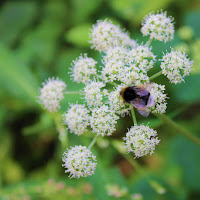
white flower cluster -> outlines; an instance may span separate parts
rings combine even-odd
[[[62,81],[57,78],[55,80],[54,76],[53,78],[48,78],[48,80],[42,83],[43,87],[40,89],[39,102],[44,105],[44,106],[48,111],[53,112],[57,111],[60,107],[60,102],[64,97],[64,90],[66,89],[66,85],[65,82]]]
[[[167,13],[165,11],[164,14],[161,10],[161,13],[153,14],[151,13],[145,17],[142,23],[141,33],[145,36],[149,35],[151,39],[155,39],[157,40],[166,42],[173,39],[175,30],[174,31],[173,18],[171,17],[167,17]]]
[[[166,112],[167,104],[166,100],[167,96],[165,93],[164,95],[165,87],[164,85],[160,85],[155,83],[150,83],[152,84],[147,84],[146,87],[147,89],[150,93],[153,99],[152,99],[154,102],[152,106],[151,105],[150,109],[152,112],[153,113],[159,113],[161,114]]]
[[[87,103],[87,104],[89,107],[96,106],[100,106],[102,103],[103,96],[103,92],[101,92],[101,88],[105,87],[106,85],[105,83],[98,81],[92,81],[87,84],[86,85],[84,89],[85,95],[85,99]],[[104,91],[106,91],[105,89]]]
[[[192,69],[192,63],[194,63],[187,58],[185,53],[180,50],[181,51],[175,51],[172,49],[170,53],[167,53],[163,56],[161,64],[162,73],[171,81],[169,82],[176,84],[181,82],[184,81],[184,77],[189,74]]]
[[[92,47],[101,52],[102,51],[106,52],[107,51],[111,48],[118,46],[130,47],[134,48],[136,46],[136,42],[129,37],[128,33],[125,32],[121,30],[119,26],[114,25],[110,20],[104,19],[106,20],[98,20],[97,22],[93,27],[90,35]]]
[[[148,47],[143,45],[137,45],[135,48],[130,50],[126,48],[122,47],[116,47],[112,49],[109,50],[104,57],[102,63],[103,61],[104,66],[102,69],[102,76],[104,81],[106,82],[111,81],[111,82],[115,81],[119,81],[128,85],[133,83],[134,82],[135,84],[143,82],[149,82],[149,78],[147,75],[148,70],[152,68],[155,61],[155,55],[151,52],[151,48]]]
[[[126,137],[122,138],[125,140],[125,147],[127,148],[128,152],[134,152],[135,156],[137,157],[141,157],[146,155],[149,154],[151,155],[154,151],[155,149],[155,145],[156,145],[161,141],[155,136],[157,136],[157,132],[154,130],[148,127],[148,126],[141,125],[139,126],[134,126],[126,133]]]
[[[116,125],[117,121],[119,118],[115,113],[114,115],[114,111],[109,108],[108,106],[104,105],[100,107],[98,107],[93,109],[92,112],[90,119],[91,129],[92,127],[93,132],[97,134],[98,135],[104,136],[106,135],[108,136],[112,134],[116,129],[115,128],[115,123]]]
[[[86,83],[90,80],[90,76],[96,74],[96,70],[95,65],[98,63],[92,58],[87,57],[87,54],[82,55],[77,58],[77,59],[73,61],[72,68],[72,76],[74,80],[75,81],[79,83],[82,82],[82,83]]]
[[[67,124],[70,131],[75,133],[76,135],[80,135],[84,133],[84,131],[87,131],[87,127],[89,124],[89,110],[84,106],[86,105],[78,104],[71,104],[71,107],[68,111],[68,112],[63,115],[64,120],[64,124]]]
[[[79,93],[84,95],[85,104],[71,104],[67,112],[63,115],[64,121],[70,131],[77,135],[81,135],[89,129],[97,136],[111,136],[116,130],[116,125],[119,118],[129,114],[131,109],[136,108],[141,115],[146,116],[150,113],[165,113],[167,107],[165,90],[165,86],[150,82],[154,78],[161,74],[161,72],[154,75],[149,78],[148,73],[157,61],[150,45],[151,40],[154,39],[166,42],[174,38],[174,26],[171,17],[167,17],[166,13],[161,12],[156,14],[151,14],[145,18],[142,24],[141,32],[145,36],[149,35],[151,39],[145,44],[138,44],[130,38],[128,34],[118,26],[114,25],[110,20],[99,20],[93,27],[90,35],[92,48],[104,53],[101,62],[101,66],[97,66],[97,62],[93,58],[89,58],[86,54],[79,56],[72,64],[72,74],[73,80],[79,83],[81,82],[85,84],[84,89]],[[65,152],[63,158],[64,166],[70,174],[69,177],[74,178],[85,177],[93,174],[96,166],[95,157],[91,152],[90,149],[94,142],[92,142],[88,149],[84,146],[78,146],[72,147]],[[160,141],[157,136],[157,132],[148,126],[140,125],[134,125],[127,133],[125,139],[125,146],[128,152],[133,152],[137,158],[154,152],[156,146]],[[175,84],[181,82],[186,75],[191,71],[192,63],[182,51],[175,51],[172,49],[170,53],[166,53],[161,60],[161,65],[162,73],[167,76],[170,81]],[[63,92],[66,87],[65,83],[57,79],[49,79],[44,85],[40,92],[40,101],[49,111],[56,111],[59,107],[59,103],[63,96]],[[134,123],[136,123],[136,116],[133,115]]]
[[[63,167],[67,168],[67,170],[65,170],[65,173],[70,173],[69,176],[71,178],[77,178],[90,176],[93,174],[94,174],[97,163],[96,162],[96,156],[94,156],[90,150],[87,147],[83,146],[80,145],[80,146],[71,147],[71,149],[67,149],[66,152],[64,152],[62,160],[64,161]]]

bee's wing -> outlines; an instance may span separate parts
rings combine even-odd
[[[144,108],[146,106],[144,101],[141,99],[137,98],[129,102],[136,108]]]
[[[147,117],[149,115],[150,111],[150,109],[149,109],[145,107],[146,108],[137,108],[138,111],[142,116]]]

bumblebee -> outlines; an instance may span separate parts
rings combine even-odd
[[[149,115],[150,111],[149,107],[152,107],[155,103],[154,99],[150,92],[146,89],[146,85],[141,85],[139,86],[130,86],[126,87],[121,90],[120,94],[123,99],[125,103],[129,103],[130,104],[134,106],[142,116],[146,117]]]

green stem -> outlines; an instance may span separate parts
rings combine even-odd
[[[149,47],[150,45],[153,40],[153,39],[150,38],[145,45],[145,46]]]
[[[131,113],[134,124],[135,125],[137,126],[137,122],[134,110],[133,106],[132,105],[131,112]]]
[[[59,135],[58,137],[61,142],[62,146],[63,147],[65,148],[68,144],[68,135],[65,127],[63,126],[62,121],[60,115],[56,114],[55,116],[54,114],[54,119],[56,126],[57,132],[58,130]]]
[[[98,136],[95,136],[94,138],[88,147],[88,149],[91,149],[92,147],[96,142]]]
[[[77,91],[65,91],[64,94],[81,94],[85,92]]]
[[[126,153],[123,149],[124,149],[121,142],[120,142],[116,140],[112,140],[111,144],[112,144],[115,149],[125,158],[128,160],[128,161],[139,174],[141,174],[141,176],[145,176],[149,184],[156,192],[160,194],[164,194],[166,191],[166,190],[161,184],[156,181],[151,179],[150,177],[146,175],[146,170],[134,159],[133,158],[131,155]]]
[[[160,71],[150,77],[149,80],[152,80],[156,78],[161,75],[162,75],[162,71]]]
[[[180,125],[176,123],[168,117],[166,115],[162,114],[155,114],[155,116],[156,116],[166,123],[167,124],[173,128],[178,132],[183,135],[187,138],[193,142],[197,145],[200,146],[200,138],[197,137],[192,134],[187,130],[185,129]]]

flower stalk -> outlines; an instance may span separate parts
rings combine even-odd
[[[170,126],[179,133],[181,134],[194,143],[199,146],[200,146],[200,138],[199,138],[195,136],[187,130],[180,125],[176,123],[171,119],[165,115],[163,114],[153,114],[160,119],[165,123]]]
[[[150,77],[149,80],[152,80],[160,76],[161,74],[162,76],[162,71],[160,71]]]

